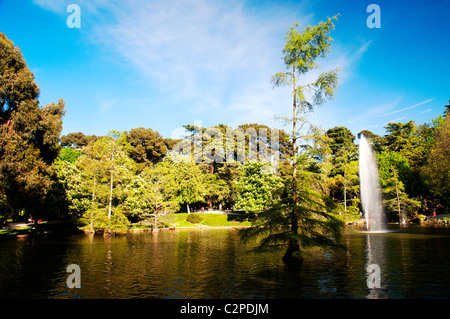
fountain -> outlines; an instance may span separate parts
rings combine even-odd
[[[368,142],[365,136],[361,134],[359,148],[359,166],[360,186],[360,190],[362,207],[366,224],[367,230],[371,232],[378,232],[383,231],[383,209],[381,203],[380,186],[376,158],[371,146]]]

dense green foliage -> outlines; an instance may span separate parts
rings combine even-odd
[[[274,175],[274,172],[270,164],[257,161],[250,161],[239,167],[239,176],[234,184],[237,195],[235,203],[235,209],[242,210],[249,212],[261,211],[272,206],[274,202],[274,191],[278,188],[282,187],[282,179],[279,177]]]
[[[60,216],[58,210],[52,207],[57,191],[53,174],[52,164],[60,151],[59,138],[62,128],[62,119],[65,103],[61,100],[43,107],[39,106],[39,88],[34,81],[34,76],[29,70],[25,61],[19,49],[0,32],[0,187],[1,219],[16,218],[26,219],[32,216],[36,219],[44,217],[50,212]]]
[[[411,121],[407,123],[389,123],[385,126],[387,134],[383,137],[372,134],[371,140],[377,152],[381,182],[386,211],[389,220],[397,222],[402,215],[407,219],[412,220],[417,219],[419,214],[428,214],[434,211],[441,214],[450,212],[448,185],[449,177],[448,173],[449,167],[449,133],[448,117],[439,116],[428,123],[418,125]]]

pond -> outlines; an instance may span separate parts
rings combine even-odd
[[[62,237],[10,240],[0,242],[0,298],[223,298],[277,298],[450,298],[450,228],[411,226],[406,227],[390,226],[387,233],[364,233],[352,228],[347,229],[342,241],[348,249],[325,252],[318,250],[312,251],[300,269],[287,268],[281,261],[283,251],[258,253],[252,251],[252,246],[240,243],[237,229],[210,229],[165,231],[157,233],[135,233],[113,237],[74,235]],[[79,264],[81,276],[81,288],[68,288],[66,282],[69,275],[66,270],[69,264]],[[380,288],[370,290],[367,285],[368,274],[366,269],[369,264],[377,264],[380,268]]]

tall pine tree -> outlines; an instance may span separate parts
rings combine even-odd
[[[320,191],[316,191],[315,174],[310,162],[311,156],[315,156],[308,143],[317,143],[320,139],[314,138],[307,140],[304,129],[308,129],[308,135],[318,136],[317,131],[304,116],[326,100],[332,98],[337,87],[337,70],[322,72],[315,81],[305,84],[302,77],[309,71],[318,67],[315,60],[320,57],[325,57],[330,48],[332,39],[328,34],[334,27],[332,20],[337,20],[336,16],[314,26],[307,26],[303,32],[298,31],[298,23],[294,23],[285,37],[286,41],[283,51],[283,59],[287,70],[273,75],[272,80],[274,86],[291,86],[293,95],[292,117],[286,117],[285,120],[292,123],[293,167],[291,180],[288,184],[289,190],[289,201],[275,205],[269,210],[259,214],[255,226],[244,233],[244,238],[249,238],[265,234],[262,245],[276,245],[287,246],[287,250],[282,260],[288,264],[299,264],[303,262],[302,251],[306,248],[316,245],[326,247],[335,244],[340,235],[339,224],[331,215],[327,214]],[[301,139],[304,143],[300,149],[298,143]]]

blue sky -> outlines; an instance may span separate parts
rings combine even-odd
[[[305,83],[323,70],[340,68],[340,85],[333,100],[316,109],[310,120],[324,129],[346,125],[355,135],[364,128],[384,136],[386,123],[414,121],[421,124],[441,114],[450,97],[450,28],[448,24],[450,9],[449,1],[330,1],[312,1],[158,0],[154,1],[60,0],[0,0],[0,30],[20,48],[41,89],[40,102],[44,105],[62,98],[67,102],[62,134],[79,131],[89,134],[104,135],[110,130],[129,130],[136,127],[148,127],[158,131],[165,137],[179,135],[181,125],[201,121],[204,127],[222,123],[235,127],[240,124],[255,122],[290,130],[273,117],[291,115],[291,94],[289,88],[271,88],[270,75],[284,70],[281,58],[286,31],[295,19],[303,27],[340,13],[336,28],[331,34],[334,39],[331,51],[326,58],[318,61],[322,68],[304,77]],[[381,10],[381,29],[368,29],[366,7],[372,3],[378,4]],[[72,2],[81,8],[81,28],[68,28],[65,21],[71,13],[65,11]]]

